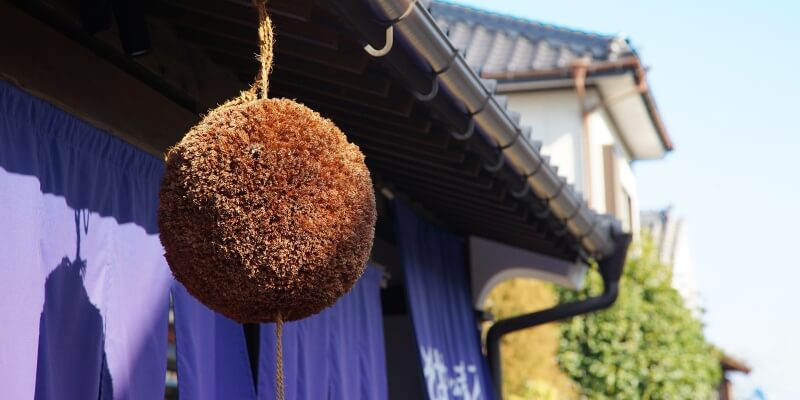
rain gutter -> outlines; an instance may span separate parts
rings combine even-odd
[[[602,259],[618,250],[610,232],[613,219],[596,213],[588,207],[581,195],[558,174],[556,170],[538,150],[542,144],[528,140],[516,120],[505,110],[505,104],[494,95],[495,81],[485,82],[476,74],[438,26],[422,1],[410,0],[328,0],[329,4],[352,29],[364,39],[366,52],[374,57],[385,59],[402,76],[413,75],[410,64],[422,69],[429,83],[409,85],[419,101],[432,102],[447,93],[457,102],[462,115],[469,118],[466,130],[450,132],[457,139],[478,132],[489,143],[495,144],[500,156],[495,166],[485,168],[493,173],[493,168],[500,169],[503,164],[511,166],[521,180],[523,185],[519,192],[532,192],[547,204],[548,211],[560,221],[568,232],[580,242],[584,258]],[[364,17],[365,6],[369,13],[371,17]],[[420,92],[417,87],[429,88]]]

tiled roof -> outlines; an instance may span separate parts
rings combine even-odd
[[[633,51],[625,38],[591,33],[559,27],[530,20],[494,13],[445,2],[435,1],[431,4],[430,11],[456,48],[463,52],[467,63],[479,73],[497,73],[547,70],[567,68],[575,61],[582,58],[591,62],[605,62],[614,61],[633,55]]]

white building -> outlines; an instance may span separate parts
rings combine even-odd
[[[641,227],[650,231],[659,252],[659,258],[662,263],[672,266],[673,274],[673,286],[681,295],[684,299],[686,305],[698,318],[701,308],[700,296],[689,250],[689,243],[685,219],[677,216],[671,208],[658,211],[646,211],[641,213]]]
[[[639,225],[638,189],[631,165],[635,161],[662,158],[672,147],[648,87],[644,68],[638,55],[626,38],[588,33],[436,1],[430,8],[440,27],[447,32],[454,45],[462,51],[467,62],[486,79],[496,80],[497,93],[506,96],[509,110],[518,114],[522,125],[531,127],[531,138],[542,142],[542,153],[549,156],[561,175],[582,192],[589,206],[598,212],[615,215],[627,230],[637,233]]]

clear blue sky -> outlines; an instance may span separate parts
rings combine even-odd
[[[678,213],[688,219],[691,254],[707,312],[704,317],[708,338],[729,352],[748,361],[755,369],[751,377],[736,379],[742,387],[762,386],[768,399],[800,399],[800,264],[794,250],[800,249],[800,25],[800,2],[688,1],[653,2],[645,1],[571,1],[457,0],[463,4],[578,29],[608,34],[623,33],[630,37],[646,65],[650,66],[649,82],[676,148],[665,160],[635,163],[643,208],[660,208],[673,203]]]

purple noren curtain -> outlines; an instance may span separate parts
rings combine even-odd
[[[157,197],[163,166],[159,160],[135,149],[43,101],[0,81],[0,399],[151,399],[163,397],[165,368],[168,297],[171,279],[156,232]]]
[[[169,291],[174,300],[179,392],[184,399],[256,399],[242,326],[204,307],[171,278],[157,234],[158,191],[163,170],[163,162],[138,150],[43,101],[0,80],[0,399],[163,399],[165,379]],[[379,399],[387,397],[379,286],[380,274],[371,267],[351,292],[330,309],[307,320],[286,325],[287,398],[332,399]],[[272,397],[274,346],[271,326],[264,326],[261,349],[260,398]]]
[[[473,308],[468,280],[465,253],[466,249],[463,239],[428,224],[399,202],[395,202],[395,218],[411,314],[418,345],[428,397],[432,400],[447,399],[460,399],[473,400],[494,398],[485,360],[481,352],[481,344]]]
[[[175,281],[173,290],[179,395],[184,399],[201,400],[226,399],[249,400],[255,399],[255,393],[245,339],[242,325],[210,310],[189,294],[181,284]]]
[[[314,399],[337,400],[375,400],[386,399],[388,395],[383,335],[383,327],[380,297],[380,271],[369,266],[363,276],[351,291],[330,308],[319,314],[300,321],[285,323],[283,341],[286,400]],[[259,400],[274,400],[275,352],[275,333],[273,324],[263,324],[261,328],[261,352],[259,392]]]

